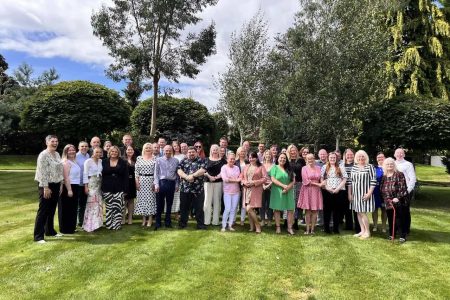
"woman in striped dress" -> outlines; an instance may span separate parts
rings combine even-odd
[[[368,154],[362,150],[356,151],[355,158],[356,163],[352,169],[350,179],[350,187],[348,191],[348,198],[351,203],[352,210],[356,212],[361,229],[360,232],[353,235],[362,239],[366,239],[370,237],[369,222],[367,213],[375,211],[375,204],[373,192],[377,183],[375,169],[369,162]]]
[[[106,220],[105,224],[107,229],[117,230],[121,229],[122,221],[122,213],[124,202],[124,195],[128,192],[129,178],[127,162],[120,158],[120,149],[116,146],[111,146],[108,152],[108,158],[103,160],[102,165],[102,185],[103,199],[105,203],[106,211]]]

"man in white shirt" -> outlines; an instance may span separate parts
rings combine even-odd
[[[409,199],[409,203],[407,211],[407,234],[409,234],[411,221],[410,207],[414,194],[414,190],[416,182],[416,176],[413,164],[410,162],[404,159],[405,155],[405,149],[399,148],[395,150],[394,156],[397,160],[395,162],[398,170],[404,174],[406,181]]]

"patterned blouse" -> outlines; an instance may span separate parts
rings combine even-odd
[[[383,175],[381,180],[380,189],[382,198],[386,204],[386,208],[392,208],[392,204],[391,200],[398,197],[400,205],[407,206],[408,204],[408,199],[407,194],[408,196],[407,186],[404,174],[402,172],[396,171],[392,176],[388,177],[387,175]]]
[[[321,178],[322,178],[327,181],[326,182],[326,186],[327,188],[336,189],[345,177],[346,180],[348,177],[347,173],[344,166],[343,165],[339,165],[340,173],[341,171],[341,176],[337,176],[336,172],[336,168],[334,166],[330,167],[330,168],[327,174],[326,173],[326,163],[321,169]],[[341,190],[345,190],[345,185],[344,185]]]
[[[58,183],[62,182],[64,178],[63,173],[63,163],[58,152],[55,151],[53,155],[46,149],[41,152],[38,157],[37,161],[37,165],[35,177],[35,181],[39,182],[39,187],[48,187],[49,183]]]
[[[178,169],[181,169],[186,175],[190,175],[196,172],[200,169],[206,169],[206,165],[205,160],[201,159],[200,157],[196,157],[193,161],[187,158],[183,159],[179,164]],[[203,192],[204,186],[203,182],[204,180],[204,176],[199,177],[195,177],[193,182],[189,182],[183,178],[180,186],[180,191],[186,193],[191,193],[198,194]]]

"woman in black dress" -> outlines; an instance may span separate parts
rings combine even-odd
[[[132,224],[132,220],[134,209],[134,200],[136,197],[135,169],[136,158],[134,148],[131,146],[127,146],[123,158],[127,163],[128,167],[129,179],[128,189],[127,193],[124,198],[125,199],[125,203],[123,211],[123,217],[122,224],[125,224],[127,218],[127,224],[130,225]],[[126,216],[128,212],[128,217]]]
[[[108,153],[108,158],[102,161],[102,186],[103,198],[106,208],[106,228],[109,229],[117,230],[121,228],[122,218],[122,210],[124,199],[124,195],[128,189],[129,176],[127,162],[120,158],[120,149],[116,146],[111,146]]]

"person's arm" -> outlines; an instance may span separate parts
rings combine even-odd
[[[259,186],[264,184],[266,180],[267,174],[266,170],[265,170],[264,166],[260,166],[261,174],[262,175],[260,179],[253,181],[254,186]]]
[[[124,168],[122,176],[123,176],[123,189],[125,194],[129,194],[129,170],[127,161],[121,159],[123,165],[124,165],[123,169]]]
[[[68,197],[73,197],[73,192],[71,186],[70,176],[70,172],[71,166],[68,160],[64,163],[63,173],[64,179],[64,184],[67,190],[67,193]]]
[[[88,194],[89,192],[88,186],[89,180],[89,171],[90,159],[89,159],[84,162],[83,180],[85,194]]]
[[[405,177],[405,179],[408,178],[408,181],[406,182],[407,186],[407,190],[409,194],[410,193],[414,190],[416,182],[416,175],[414,169],[414,165],[413,167],[412,163],[408,163],[408,168],[404,171],[407,173]]]
[[[160,167],[161,163],[160,162],[160,158],[157,158],[156,160],[154,174],[154,185],[156,194],[158,191],[159,193],[159,189],[160,171]]]
[[[363,200],[368,201],[371,197],[374,190],[377,184],[375,168],[373,166],[369,165],[369,173],[370,187],[367,193],[363,196]]]
[[[302,184],[306,186],[311,184],[311,180],[308,178],[306,166],[305,165],[302,169],[301,173],[302,177]]]

